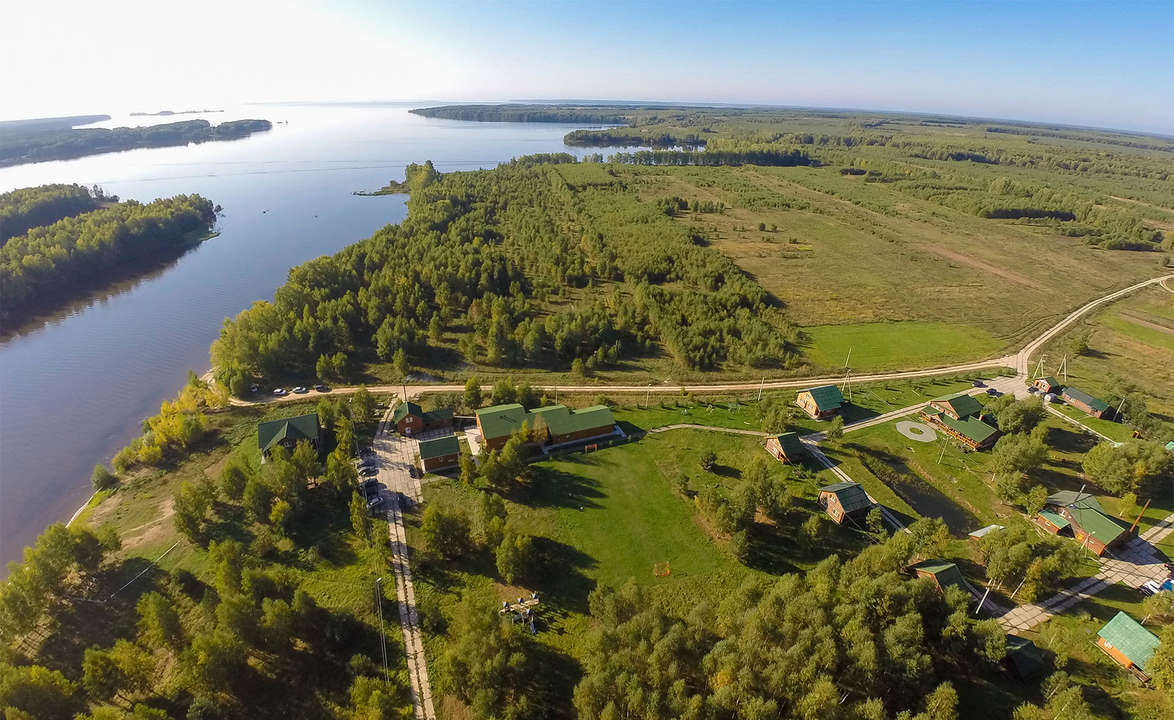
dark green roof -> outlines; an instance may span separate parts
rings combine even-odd
[[[515,403],[488,407],[475,411],[484,436],[488,439],[507,436],[520,429],[527,418],[527,413],[522,405]]]
[[[392,417],[393,421],[397,423],[409,415],[414,415],[420,417],[424,415],[422,409],[418,404],[411,402],[404,402],[397,406],[394,411]]]
[[[783,451],[788,457],[792,457],[803,452],[803,445],[797,433],[793,432],[777,435],[776,439]]]
[[[952,585],[967,589],[965,580],[955,563],[935,559],[923,561],[912,566],[913,569],[922,572],[927,572],[933,575],[943,590],[947,587]]]
[[[320,437],[317,413],[311,413],[305,415],[268,421],[259,423],[257,428],[258,446],[263,452],[268,450],[274,445],[284,440],[289,440],[295,444],[300,441],[312,441],[317,443]]]
[[[1115,540],[1128,530],[1115,519],[1096,508],[1086,501],[1082,500],[1066,507],[1077,524],[1083,530],[1099,541],[1107,545]]]
[[[443,408],[431,411],[427,411],[423,413],[423,419],[426,424],[440,421],[449,420],[453,417],[453,412],[451,408]]]
[[[1042,672],[1045,668],[1045,661],[1043,653],[1031,640],[1014,635],[1006,635],[1006,659],[1014,668],[1016,674],[1023,679],[1028,679]]]
[[[1174,441],[1166,442],[1165,449],[1169,451],[1174,451]]]
[[[854,482],[844,481],[827,486],[819,488],[819,493],[828,492],[836,495],[842,508],[845,513],[873,506],[873,504],[862,486]]]
[[[1060,385],[1059,381],[1055,378],[1051,376],[1044,376],[1036,379],[1035,383],[1036,382],[1043,380],[1048,386],[1053,387],[1059,387]]]
[[[964,393],[959,394],[944,396],[932,399],[932,402],[948,406],[959,418],[963,418],[981,413],[982,409],[982,405],[973,397]]]
[[[419,453],[422,460],[459,454],[460,450],[459,441],[456,434],[419,442]]]
[[[1079,493],[1076,491],[1057,491],[1047,497],[1046,502],[1049,505],[1053,505],[1059,507],[1068,507],[1079,500],[1082,505],[1091,507],[1101,512],[1105,512],[1103,508],[1100,504],[1096,497],[1088,493]]]
[[[799,392],[810,393],[816,406],[819,411],[831,410],[840,408],[844,403],[843,397],[838,387],[834,385],[825,385],[804,390]]]
[[[1098,631],[1098,635],[1109,645],[1119,651],[1139,668],[1145,670],[1148,663],[1160,643],[1159,638],[1123,611],[1119,611],[1109,622]]]
[[[552,435],[557,436],[566,435],[592,429],[612,427],[615,423],[611,410],[606,406],[600,405],[592,406],[572,411],[561,405],[556,405],[536,409],[529,414],[533,417],[532,423],[535,427],[546,426]]]
[[[1037,513],[1058,529],[1062,529],[1069,526],[1070,524],[1066,518],[1056,513],[1045,510]]]
[[[1108,409],[1108,404],[1103,401],[1080,390],[1071,386],[1064,387],[1063,397],[1070,398],[1079,401],[1093,410],[1099,412],[1103,411]]]
[[[936,419],[944,425],[976,443],[981,444],[997,433],[997,429],[972,416],[966,417],[961,420],[955,420],[951,417],[928,406],[924,412]]]

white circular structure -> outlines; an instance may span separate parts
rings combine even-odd
[[[920,442],[930,442],[934,441],[936,437],[936,433],[934,429],[928,425],[923,423],[910,421],[898,421],[895,426],[897,431],[904,436],[912,440]]]

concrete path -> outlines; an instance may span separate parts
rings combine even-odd
[[[390,409],[381,422],[373,443],[378,465],[378,478],[385,488],[382,492],[388,510],[389,540],[392,551],[392,567],[395,577],[398,610],[408,666],[415,717],[419,720],[432,720],[436,719],[416,603],[409,561],[409,551],[402,513],[406,502],[418,503],[422,498],[420,480],[411,477],[409,467],[413,464],[417,446],[417,440],[401,438],[395,434]]]
[[[1090,598],[1112,585],[1121,583],[1133,588],[1138,588],[1148,580],[1162,581],[1167,575],[1164,557],[1153,547],[1174,531],[1174,513],[1149,530],[1132,540],[1116,555],[1101,558],[1099,572],[1037,604],[1020,605],[998,619],[1000,623],[1007,631],[1023,631],[1028,630],[1086,599]]]

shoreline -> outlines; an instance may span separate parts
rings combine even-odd
[[[66,523],[66,527],[70,527],[87,508],[96,496],[99,491],[94,491],[81,506],[77,509]]]

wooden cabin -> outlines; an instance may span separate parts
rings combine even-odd
[[[930,408],[947,416],[954,420],[959,421],[969,417],[976,417],[980,415],[983,409],[981,403],[971,395],[963,393],[945,396],[932,399],[929,404]]]
[[[1160,643],[1159,638],[1123,611],[1119,611],[1109,622],[1098,631],[1096,644],[1115,661],[1136,674],[1143,680],[1148,682],[1149,676],[1146,672],[1149,662]]]
[[[459,466],[460,445],[456,434],[419,442],[419,455],[424,472],[437,472]]]
[[[839,413],[845,402],[840,390],[834,384],[806,389],[799,392],[795,403],[814,419],[819,420],[830,419]]]
[[[1080,410],[1093,417],[1103,418],[1112,413],[1107,403],[1076,388],[1067,385],[1063,390],[1060,396],[1066,403]]]
[[[1050,532],[1066,535],[1070,531],[1075,540],[1098,556],[1102,556],[1107,550],[1124,545],[1131,535],[1129,528],[1106,512],[1095,497],[1090,494],[1070,491],[1062,491],[1053,494],[1047,498],[1045,508],[1035,519],[1036,523]]]
[[[292,452],[299,442],[307,442],[316,450],[320,448],[321,434],[317,413],[312,413],[304,415],[259,423],[257,427],[258,446],[263,460],[269,456],[274,447],[279,445]]]
[[[1030,385],[1041,392],[1046,394],[1050,393],[1057,394],[1062,390],[1062,387],[1055,377],[1048,376],[1037,378]]]
[[[819,488],[818,503],[838,525],[850,520],[861,522],[875,505],[862,486],[854,482],[844,481]]]
[[[491,449],[499,449],[507,442],[510,436],[528,424],[533,432],[533,441],[544,446],[555,446],[610,435],[615,432],[615,421],[610,408],[602,405],[573,410],[561,405],[548,406],[529,411],[517,403],[490,407],[476,411],[477,426],[485,445]]]
[[[968,586],[960,570],[955,563],[933,559],[923,561],[914,565],[910,566],[909,570],[918,578],[929,578],[944,595],[947,587],[956,586],[969,593]]]
[[[805,451],[802,443],[797,433],[791,432],[768,438],[766,442],[766,448],[769,453],[778,460],[787,464],[798,462]]]
[[[433,411],[424,411],[418,404],[411,402],[405,402],[397,406],[392,415],[392,419],[399,434],[409,436],[418,435],[425,431],[451,429],[453,417],[452,409],[440,409]]]

